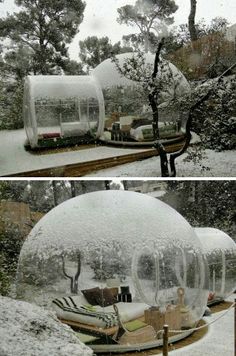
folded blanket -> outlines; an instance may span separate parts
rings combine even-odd
[[[72,297],[66,297],[59,299],[55,299],[52,301],[54,309],[56,312],[58,317],[62,319],[70,320],[75,321],[82,323],[99,327],[108,328],[114,326],[118,324],[117,318],[115,312],[108,311],[106,312],[100,307],[89,305],[90,304],[77,305],[75,299]]]

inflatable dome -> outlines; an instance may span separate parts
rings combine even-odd
[[[123,86],[124,87],[131,87],[137,85],[137,82],[128,79],[121,75],[117,69],[116,64],[110,59],[106,59],[101,63],[92,71],[92,75],[96,77],[100,84],[102,89],[107,88]],[[180,96],[190,92],[190,85],[185,77],[177,67],[168,61],[161,58],[160,67],[160,71],[157,76],[158,79],[166,78],[167,75],[170,75],[168,86],[170,91],[169,94],[175,93],[175,95]],[[148,68],[147,72],[151,75],[153,70],[155,55],[149,52],[144,54],[144,68]],[[120,67],[122,68],[126,60],[129,59],[136,58],[137,53],[133,52],[116,55]]]
[[[138,142],[153,141],[152,120],[152,112],[150,107],[147,93],[147,89],[143,88],[142,81],[132,81],[120,73],[115,62],[111,59],[107,59],[101,63],[92,71],[92,75],[98,80],[102,88],[105,101],[105,110],[106,114],[105,125],[105,130],[102,139],[109,141],[134,141]],[[184,96],[190,93],[190,85],[184,76],[173,64],[166,60],[161,59],[157,76],[158,95],[157,100],[159,107],[160,134],[162,138],[167,138],[176,136],[179,132],[181,128],[181,122],[186,119],[186,112],[184,112],[180,104],[180,99]],[[139,71],[146,79],[152,75],[154,65],[155,55],[149,53],[145,53],[143,60],[138,59],[138,65]],[[138,54],[133,52],[121,54],[116,56],[120,68],[127,64],[132,68],[133,64],[130,64],[133,59],[137,60]],[[112,131],[120,131],[119,134]],[[116,129],[119,125],[119,130]]]
[[[195,228],[194,230],[201,242],[203,247],[203,251],[206,257],[209,269],[209,286],[210,288],[209,303],[217,301],[226,298],[233,293],[236,288],[236,245],[234,241],[227,234],[222,231],[218,229],[212,228]]]
[[[115,349],[124,350],[139,349],[156,346],[160,341],[156,335],[166,321],[171,329],[183,330],[183,335],[196,324],[204,312],[208,295],[207,277],[205,273],[205,264],[201,252],[201,245],[193,229],[181,215],[164,203],[154,198],[135,192],[114,190],[88,193],[69,200],[51,210],[33,228],[23,246],[20,254],[17,279],[17,290],[18,298],[49,307],[52,305],[59,318],[86,333],[99,329],[100,340],[96,340],[96,350],[110,351]],[[118,331],[123,324],[126,332],[120,339]],[[142,330],[131,330],[139,324]],[[106,336],[107,344],[112,343],[112,345],[104,345],[104,336]],[[178,337],[182,337],[181,330]]]

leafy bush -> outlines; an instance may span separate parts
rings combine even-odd
[[[236,148],[236,134],[235,136],[236,128],[236,117],[230,117],[230,118],[222,116],[223,117],[217,117],[217,119],[213,124],[210,118],[206,119],[203,126],[203,132],[201,136],[202,140],[206,148],[215,149],[219,151],[226,150],[232,150]]]
[[[18,129],[23,128],[24,124],[23,123],[23,117],[22,113],[23,103],[23,83],[22,82],[12,85],[8,85],[1,88],[0,97],[0,112],[1,110],[0,119],[0,129]]]
[[[0,295],[9,295],[11,285],[14,280],[17,267],[18,258],[20,251],[22,243],[22,238],[17,230],[12,227],[5,232],[0,234]]]
[[[236,75],[232,75],[225,78],[216,86],[214,80],[210,80],[196,87],[194,91],[194,100],[196,96],[200,97],[211,88],[213,88],[212,93],[208,99],[193,112],[193,131],[200,135],[203,144],[205,148],[213,149],[218,151],[225,150],[231,150],[236,148],[236,139],[235,135],[236,125]]]

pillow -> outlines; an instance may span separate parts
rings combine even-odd
[[[117,288],[107,288],[101,289],[98,287],[94,288],[85,290],[81,290],[84,296],[87,300],[89,304],[94,305],[100,305],[101,307],[105,307],[117,303]]]
[[[114,291],[113,287],[112,289],[108,288],[103,288],[105,289],[100,289],[100,293],[97,298],[97,304],[101,306],[101,307],[105,307],[117,303],[117,296],[116,292],[117,290],[115,287],[116,291]]]
[[[100,294],[100,290],[99,287],[97,287],[90,289],[82,290],[82,292],[84,296],[88,302],[89,304],[94,305],[98,305],[97,298]]]
[[[109,289],[115,298],[118,299],[119,288],[117,287],[111,287],[113,288],[109,288]]]

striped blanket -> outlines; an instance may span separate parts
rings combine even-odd
[[[103,308],[99,306],[94,306],[87,304],[81,304],[81,299],[78,297],[71,296],[69,297],[64,297],[59,299],[55,299],[52,301],[53,305],[53,309],[55,310],[58,317],[62,319],[75,321],[77,322],[95,326],[104,328],[108,328],[117,325],[118,323],[116,315],[113,311],[107,311]]]

